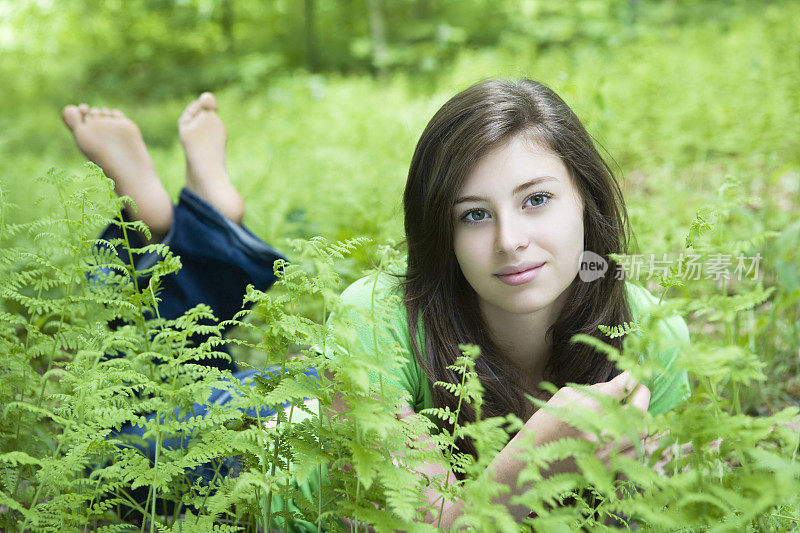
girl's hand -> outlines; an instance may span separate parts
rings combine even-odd
[[[643,413],[648,410],[650,399],[650,391],[646,386],[640,383],[631,375],[629,371],[625,371],[610,381],[598,383],[588,387],[591,389],[617,399],[621,402],[628,399],[628,403]],[[580,390],[567,386],[558,390],[546,404],[556,408],[567,408],[580,405],[593,408],[599,412],[601,411],[599,403],[591,396]]]
[[[518,483],[518,475],[526,466],[519,454],[524,430],[519,432],[495,458],[487,469],[487,473],[508,486],[510,491],[495,497],[494,501],[507,506],[519,522],[531,512],[526,506],[510,503],[513,494],[520,494],[532,487],[528,484],[522,488]],[[631,377],[628,371],[612,380],[589,387],[623,402],[628,397],[628,403],[644,413],[649,405],[650,391]],[[536,441],[543,443],[564,437],[593,438],[597,436],[583,434],[545,409],[540,409],[526,422],[526,427],[536,433]],[[438,525],[447,531],[458,516],[462,514],[465,501],[441,503],[441,494],[432,486],[425,489],[426,508],[421,509],[425,514],[425,522]],[[578,404],[589,406],[600,412],[600,405],[592,397],[576,389],[566,387],[559,390],[547,404],[560,408]],[[449,478],[452,483],[456,479],[450,470],[445,468],[441,460],[416,466],[416,471],[423,480]],[[551,464],[550,472],[573,471],[577,468],[573,461],[566,460]],[[404,404],[397,415],[400,420],[416,415],[410,406]],[[428,436],[422,436],[419,445],[434,450],[435,446]],[[604,450],[598,450],[598,458],[604,460]],[[441,522],[436,511],[441,508],[443,512]],[[632,454],[634,449],[632,445],[627,447]]]
[[[646,386],[638,382],[627,370],[610,381],[590,385],[590,389],[624,402],[643,413],[648,410],[650,399],[650,391]],[[546,440],[557,440],[564,437],[581,438],[597,442],[597,435],[581,432],[576,428],[561,420],[552,412],[545,408],[538,411],[525,424],[535,431],[546,433],[542,436]],[[546,404],[558,409],[569,409],[576,406],[591,408],[602,414],[601,406],[596,399],[582,391],[571,387],[561,387]],[[627,438],[615,444],[619,453],[632,457],[636,457],[636,446]],[[598,457],[606,463],[614,445],[598,449]],[[647,437],[646,433],[641,436],[642,440]]]

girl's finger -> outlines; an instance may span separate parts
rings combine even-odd
[[[605,446],[598,450],[598,458],[601,459],[608,467],[608,461],[612,454],[619,456],[623,456],[632,459],[637,459],[641,456],[638,450],[638,445],[633,443],[629,438],[623,437],[619,442],[608,442]]]
[[[636,448],[633,444],[631,444],[620,450],[619,455],[624,456],[630,459],[638,459],[639,455]]]
[[[646,412],[649,406],[651,395],[650,391],[644,384],[639,384],[630,397],[629,403],[642,412]]]
[[[638,379],[637,381],[628,370],[620,374],[611,380],[600,385],[602,391],[616,398],[621,398],[628,395],[632,391],[639,385]]]
[[[628,376],[624,384],[624,393],[627,397],[631,392],[636,390],[640,385],[639,380],[634,377],[630,372],[627,372]]]
[[[400,407],[399,411],[396,415],[399,420],[403,420],[409,417],[414,415],[415,413],[408,403],[403,403]]]

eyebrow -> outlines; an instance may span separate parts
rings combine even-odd
[[[546,176],[539,176],[531,179],[519,185],[512,190],[512,195],[515,195],[530,187],[546,181],[559,181],[558,178],[548,175]],[[454,205],[471,201],[478,202],[485,201],[485,199],[479,196],[466,196],[458,197],[454,203]]]

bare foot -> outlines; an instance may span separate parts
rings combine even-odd
[[[79,106],[70,105],[64,108],[62,115],[64,121],[72,132],[79,148],[87,158],[101,167],[106,175],[113,180],[118,194],[129,196],[135,201],[138,210],[135,214],[130,208],[126,208],[131,218],[141,220],[150,228],[153,241],[161,240],[171,226],[173,215],[172,203],[157,174],[147,150],[139,128],[119,110],[91,108],[85,103]]]
[[[217,112],[217,102],[211,93],[206,92],[189,104],[178,121],[180,138],[185,150],[187,165],[186,186],[212,205],[234,223],[240,224],[244,211],[244,203],[239,193],[230,182],[225,163],[225,150],[227,139],[226,129]]]

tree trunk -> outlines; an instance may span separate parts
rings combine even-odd
[[[315,0],[305,0],[305,26],[306,48],[307,61],[308,67],[311,72],[316,72],[319,67],[318,63],[317,40],[315,18]]]
[[[639,4],[638,0],[629,0],[630,24],[635,25],[638,19],[639,8]]]
[[[235,47],[235,42],[233,28],[235,17],[234,0],[224,0],[221,5],[222,6],[221,25],[226,42],[226,51],[233,52]]]
[[[385,79],[387,63],[387,48],[385,28],[385,21],[382,3],[382,0],[368,0],[370,28],[372,43],[372,62],[374,70],[378,79]]]

